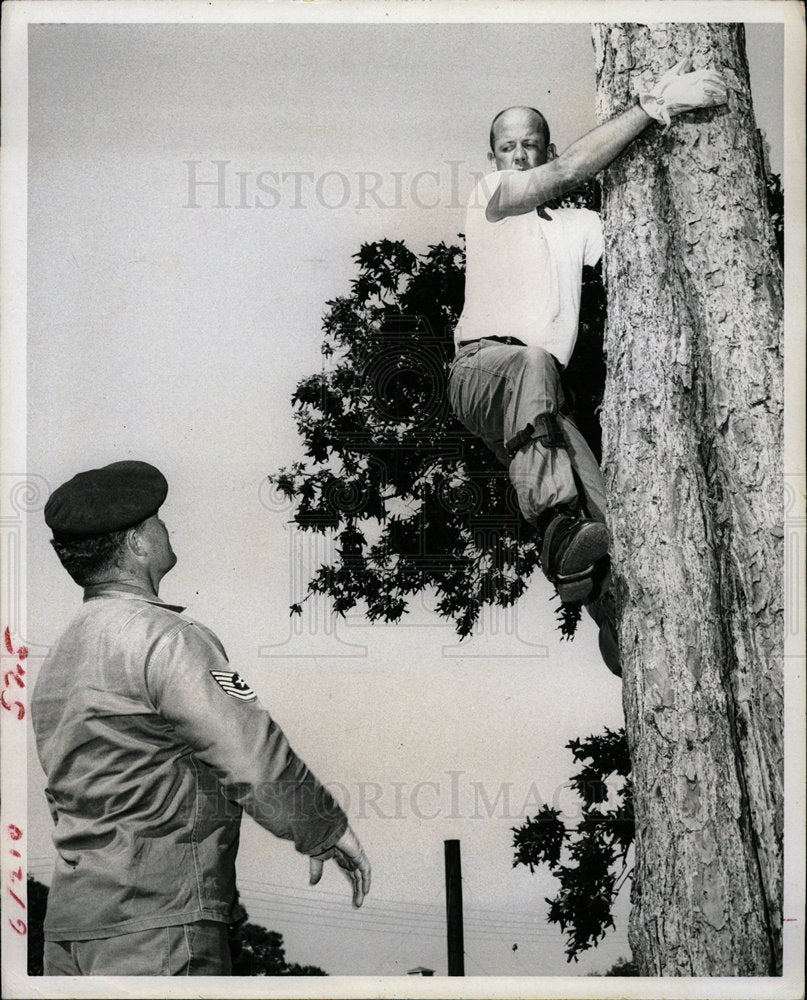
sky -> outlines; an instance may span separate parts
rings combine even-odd
[[[625,892],[619,900],[616,931],[576,966],[566,965],[563,936],[546,924],[544,897],[555,892],[552,879],[512,866],[512,828],[546,801],[575,814],[567,740],[622,725],[620,684],[599,661],[594,628],[586,621],[572,643],[559,642],[548,583],[536,578],[514,612],[487,615],[474,639],[461,643],[423,595],[400,625],[368,625],[358,612],[337,623],[324,602],[308,601],[302,620],[286,613],[328,551],[323,541],[293,530],[291,509],[267,488],[266,475],[302,457],[289,400],[298,380],[320,368],[321,319],[328,300],[347,291],[361,242],[387,237],[419,250],[460,233],[473,172],[485,171],[488,122],[502,106],[525,102],[543,109],[560,150],[594,125],[594,65],[587,24],[96,25],[32,25],[29,36],[28,467],[43,491],[28,523],[26,629],[32,682],[42,656],[74,614],[81,596],[51,552],[40,510],[48,491],[78,471],[126,458],[144,459],[162,468],[171,486],[163,512],[179,561],[160,594],[212,628],[303,758],[341,800],[374,865],[374,888],[360,912],[350,908],[347,887],[335,869],[309,889],[306,860],[246,820],[238,866],[241,897],[254,920],[283,934],[289,961],[319,965],[331,974],[392,975],[423,965],[445,973],[443,840],[461,839],[468,975],[581,975],[627,956]],[[782,26],[749,25],[748,48],[758,124],[769,137],[773,170],[782,166]],[[30,869],[48,882],[51,852],[42,778],[31,744],[29,769]]]

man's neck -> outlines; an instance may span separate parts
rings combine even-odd
[[[102,581],[89,585],[85,589],[85,596],[93,596],[97,594],[112,591],[130,592],[151,598],[158,598],[157,590],[146,581],[133,578],[122,578]]]
[[[175,605],[164,601],[158,597],[153,588],[141,586],[140,584],[116,580],[92,584],[85,588],[83,598],[85,602],[95,599],[124,594],[130,595],[134,598],[140,598],[149,602],[179,613],[185,612],[185,606]]]

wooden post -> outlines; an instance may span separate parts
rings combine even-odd
[[[460,840],[445,840],[444,844],[446,895],[448,976],[464,976],[463,908],[462,901],[462,886],[460,844]]]

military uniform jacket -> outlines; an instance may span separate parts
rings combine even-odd
[[[312,855],[329,850],[348,826],[343,812],[291,748],[287,740],[246,683],[231,669],[220,641],[209,629],[181,615],[181,610],[144,593],[90,587],[81,611],[46,658],[34,691],[31,708],[38,753],[47,778],[47,797],[55,823],[54,841],[58,854],[45,923],[46,940],[83,940],[206,919],[229,922],[235,895],[235,864],[242,808],[274,835],[293,841],[298,851]]]

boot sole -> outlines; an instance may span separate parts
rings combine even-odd
[[[559,598],[564,603],[576,603],[585,600],[593,591],[593,581],[589,572],[597,561],[608,553],[610,542],[610,535],[604,523],[591,521],[587,523],[578,531],[561,559],[555,583]],[[564,580],[564,577],[574,576],[584,574],[580,579]]]

